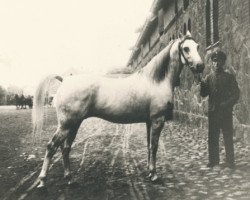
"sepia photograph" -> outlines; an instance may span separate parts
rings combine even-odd
[[[246,200],[250,200],[250,0],[109,0],[105,1],[69,0],[45,0],[41,1],[27,0],[0,0],[0,200]]]

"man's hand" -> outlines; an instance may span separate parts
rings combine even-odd
[[[204,74],[200,74],[200,83],[205,82],[207,82],[208,76],[207,74],[204,78]]]
[[[222,109],[226,109],[228,107],[226,103],[224,102],[223,101],[220,105],[220,106]]]

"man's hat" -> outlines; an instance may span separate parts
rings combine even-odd
[[[213,53],[212,52],[211,59],[213,61],[217,61],[219,59],[225,61],[226,59],[226,55],[223,51],[219,50],[217,51]]]

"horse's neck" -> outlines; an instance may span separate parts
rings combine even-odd
[[[174,89],[174,88],[177,84],[177,82],[179,78],[181,70],[181,66],[182,68],[180,61],[176,59],[172,59],[170,64],[168,73],[166,74],[166,78],[169,79],[169,82],[172,88],[173,91]]]
[[[170,53],[170,57],[171,57],[169,64],[169,69],[167,73],[166,72],[166,76],[169,80],[170,84],[172,88],[173,91],[175,89],[173,88],[177,85],[177,81],[179,81],[179,78],[183,65],[181,62],[179,52],[179,44],[180,40],[178,39],[172,46]]]
[[[149,62],[141,71],[142,74],[146,76],[151,80],[154,82],[161,82],[165,77],[165,75],[168,70],[168,68],[170,60],[170,50],[172,46],[173,43],[171,43],[166,47]]]
[[[141,69],[140,73],[147,77],[150,81],[158,83],[163,83],[163,84],[167,82],[173,90],[176,84],[176,80],[178,79],[180,73],[181,67],[180,69],[181,65],[179,58],[178,44],[179,44],[178,40],[176,41],[171,43],[166,47],[156,56],[142,69]]]

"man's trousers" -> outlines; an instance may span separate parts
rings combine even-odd
[[[209,112],[208,113],[208,121],[209,125],[208,129],[208,147],[209,159],[209,163],[215,164],[219,164],[220,159],[219,158],[219,140],[220,130],[222,130],[225,148],[226,156],[226,162],[229,164],[234,164],[234,157],[233,136],[233,127],[232,112],[223,113],[219,113],[216,111],[211,111]]]

